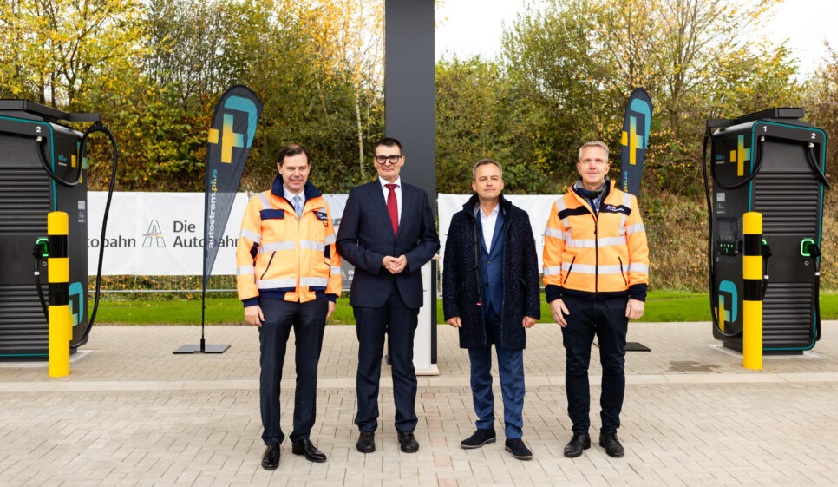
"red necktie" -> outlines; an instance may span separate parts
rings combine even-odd
[[[389,191],[387,199],[387,203],[388,211],[390,218],[394,234],[397,234],[398,230],[398,211],[397,200],[395,190],[397,186],[396,184],[385,184],[385,186]]]

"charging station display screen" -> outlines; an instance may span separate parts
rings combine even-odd
[[[738,235],[738,227],[736,218],[718,218],[716,224],[716,238],[717,254],[722,255],[735,256],[737,252],[737,247],[736,243]]]
[[[723,219],[721,218],[717,220],[717,241],[727,243],[733,243],[736,241],[737,233],[737,224],[736,219]]]

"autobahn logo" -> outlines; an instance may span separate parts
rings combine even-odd
[[[165,240],[161,231],[159,221],[155,219],[150,221],[147,232],[143,236],[144,238],[142,247],[147,248],[153,245],[159,248],[165,248],[166,246]]]

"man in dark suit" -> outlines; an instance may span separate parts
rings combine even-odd
[[[471,380],[474,408],[477,417],[475,434],[460,443],[463,449],[474,449],[496,441],[494,407],[491,347],[495,345],[504,411],[505,448],[516,458],[529,461],[533,455],[522,439],[523,418],[522,414],[525,392],[523,353],[526,343],[526,329],[534,325],[540,316],[539,302],[538,261],[530,220],[526,212],[516,207],[501,195],[504,187],[501,166],[495,161],[483,158],[474,165],[472,188],[476,193],[452,219],[449,228],[443,264],[443,305],[445,318],[450,325],[459,329],[460,346],[467,349],[471,366]]]
[[[423,301],[421,268],[432,258],[440,247],[434,217],[427,194],[419,188],[402,182],[398,174],[405,162],[400,141],[386,137],[376,144],[374,160],[379,179],[350,190],[337,236],[337,249],[341,256],[356,267],[351,287],[350,300],[356,321],[356,334],[359,341],[358,366],[356,375],[357,407],[355,422],[361,432],[355,448],[364,453],[376,451],[374,435],[377,428],[379,384],[385,332],[388,336],[388,355],[391,363],[396,411],[395,424],[402,452],[412,453],[420,449],[413,432],[418,421],[415,412],[415,400],[417,385],[413,360],[414,339],[418,313]]]

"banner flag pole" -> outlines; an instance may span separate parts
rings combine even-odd
[[[625,110],[621,140],[620,166],[621,172],[618,187],[625,192],[639,197],[643,169],[650,136],[653,105],[650,97],[644,88],[636,88],[631,92]],[[626,351],[651,351],[650,348],[637,342],[626,342]]]
[[[205,186],[205,208],[201,313],[201,336],[199,345],[183,345],[172,353],[224,353],[231,345],[206,345],[205,337],[206,293],[207,285],[218,250],[243,172],[246,160],[252,145],[263,104],[252,90],[242,85],[235,85],[227,90],[221,97],[215,108],[208,134]]]

